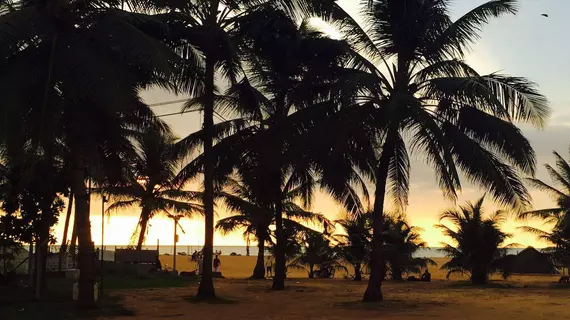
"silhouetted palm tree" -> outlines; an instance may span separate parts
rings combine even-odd
[[[275,218],[273,211],[269,202],[264,202],[263,194],[255,194],[260,189],[255,185],[257,178],[254,172],[250,171],[241,175],[241,180],[228,179],[225,185],[225,190],[217,195],[218,199],[222,201],[229,210],[239,214],[222,219],[217,222],[216,228],[226,233],[240,229],[244,229],[244,237],[247,238],[254,236],[258,243],[258,252],[257,261],[253,273],[252,278],[262,279],[265,278],[264,260],[265,243],[270,241],[271,232],[270,227],[274,226]],[[328,227],[331,223],[321,214],[311,212],[304,209],[294,202],[301,196],[300,187],[283,193],[282,195],[285,220],[293,220],[299,222],[306,222],[323,224]]]
[[[529,204],[530,198],[527,190],[517,175],[517,170],[532,175],[535,169],[535,156],[531,146],[514,122],[526,122],[540,127],[544,125],[549,112],[546,99],[538,92],[534,84],[525,79],[496,74],[480,75],[464,61],[464,55],[470,44],[477,40],[480,28],[492,18],[516,12],[516,0],[487,1],[453,22],[449,15],[449,1],[433,0],[373,0],[367,2],[367,10],[362,11],[362,19],[367,22],[367,33],[350,34],[351,39],[359,40],[361,52],[379,64],[361,64],[361,69],[368,71],[353,81],[346,81],[346,86],[362,86],[368,90],[353,111],[363,114],[362,121],[355,123],[360,128],[372,127],[379,131],[379,139],[374,143],[381,146],[375,164],[375,202],[373,208],[374,239],[372,243],[371,276],[363,300],[368,302],[382,300],[381,283],[381,271],[383,263],[381,234],[386,196],[391,196],[399,207],[406,206],[409,189],[409,146],[414,151],[423,153],[434,169],[438,183],[446,196],[456,199],[456,193],[461,187],[458,170],[462,171],[475,184],[484,188],[501,203],[522,207]]]
[[[384,253],[385,261],[389,266],[392,280],[402,280],[402,273],[420,273],[422,268],[427,268],[428,265],[437,265],[434,261],[428,258],[414,257],[414,255],[418,250],[428,245],[422,240],[420,235],[421,229],[417,227],[409,225],[404,216],[387,216],[387,221],[385,222],[384,241]]]
[[[0,15],[0,43],[2,74],[1,94],[7,103],[3,105],[3,116],[13,124],[2,129],[6,132],[16,126],[26,126],[30,132],[28,137],[37,153],[52,163],[54,158],[53,141],[60,141],[69,151],[69,159],[72,166],[69,177],[75,198],[75,217],[79,242],[79,304],[83,307],[93,307],[93,287],[95,281],[86,180],[98,160],[119,159],[130,150],[128,137],[133,125],[151,117],[151,113],[140,101],[137,93],[140,88],[150,84],[167,84],[167,78],[176,55],[158,40],[166,39],[166,27],[151,16],[122,11],[116,8],[120,3],[113,1],[97,1],[93,2],[44,0],[2,4]],[[107,170],[118,168],[114,165]]]
[[[331,245],[331,236],[314,230],[307,229],[300,233],[298,237],[298,240],[301,246],[301,250],[298,256],[297,256],[288,264],[288,268],[295,268],[305,270],[307,273],[309,278],[330,278],[334,277],[335,271],[340,270],[347,271],[346,267],[339,263],[338,251]]]
[[[354,278],[355,281],[362,281],[362,274],[370,260],[372,233],[372,222],[370,213],[363,213],[365,214],[360,214],[355,217],[351,214],[347,214],[343,219],[334,221],[341,226],[345,234],[336,235],[335,237],[340,241],[337,247],[339,254],[339,258],[346,263],[352,265],[355,273]]]
[[[441,214],[440,219],[452,222],[452,228],[442,224],[436,226],[443,230],[444,235],[452,239],[454,245],[446,244],[442,250],[450,260],[440,267],[448,270],[448,277],[453,273],[469,274],[471,281],[475,284],[486,284],[489,274],[498,271],[498,263],[503,256],[505,249],[501,248],[511,235],[500,231],[500,224],[505,220],[506,212],[502,211],[496,211],[488,217],[484,217],[483,204],[484,196],[474,203],[468,202],[458,209],[451,209]]]
[[[188,218],[197,213],[203,213],[203,208],[200,202],[201,193],[181,190],[173,181],[178,170],[181,159],[180,153],[175,143],[175,138],[169,131],[161,132],[151,129],[140,135],[137,140],[138,151],[131,165],[127,184],[113,187],[102,188],[101,192],[109,196],[112,202],[107,209],[107,213],[134,207],[141,207],[141,212],[137,228],[138,233],[136,249],[141,251],[149,222],[156,214],[163,214],[170,216],[182,214]]]
[[[530,218],[540,219],[551,228],[551,232],[528,226],[521,227],[522,230],[535,234],[541,239],[555,246],[547,250],[558,264],[567,267],[570,263],[570,164],[561,156],[557,152],[553,152],[556,160],[556,168],[545,163],[545,167],[551,179],[555,186],[552,186],[538,179],[531,178],[526,180],[533,186],[539,190],[547,193],[556,201],[556,207],[544,209],[527,211],[520,214],[519,217],[523,219]]]
[[[249,151],[256,150],[258,162],[265,168],[266,192],[274,207],[277,243],[276,250],[276,265],[273,289],[280,289],[284,287],[284,269],[286,260],[280,250],[284,241],[281,235],[283,205],[280,192],[283,179],[290,171],[293,178],[292,183],[308,185],[310,190],[317,186],[323,187],[336,198],[346,204],[352,201],[353,196],[348,194],[348,183],[361,180],[353,168],[356,164],[354,158],[343,158],[343,162],[329,154],[337,150],[315,133],[320,129],[317,124],[331,115],[338,109],[338,102],[332,85],[338,81],[338,75],[343,69],[340,65],[343,59],[347,59],[351,51],[345,42],[330,39],[314,29],[305,21],[298,27],[293,20],[278,11],[266,10],[251,16],[251,21],[243,21],[248,40],[244,44],[252,48],[247,56],[247,64],[253,66],[246,71],[247,80],[241,83],[242,92],[250,92],[259,107],[253,115],[259,118],[259,130],[249,142]],[[250,115],[252,110],[250,106],[236,110],[239,114]],[[350,136],[346,141],[354,139]]]
[[[331,98],[326,93],[331,91],[326,82],[335,76],[334,71],[343,69],[337,66],[349,49],[345,42],[328,39],[305,23],[299,26],[278,8],[269,7],[263,10],[257,10],[239,20],[240,38],[242,42],[244,73],[243,78],[229,89],[226,95],[215,96],[218,108],[240,115],[249,126],[243,130],[234,126],[239,133],[217,143],[214,152],[220,157],[225,157],[225,170],[220,164],[222,160],[216,157],[216,174],[222,176],[235,166],[254,168],[260,166],[263,171],[258,178],[264,182],[258,184],[263,187],[264,201],[270,201],[274,209],[277,239],[280,239],[283,209],[281,194],[284,177],[290,173],[294,178],[290,187],[302,184],[309,186],[306,190],[313,190],[316,185],[322,185],[339,199],[348,202],[351,197],[346,190],[346,185],[359,180],[353,170],[354,159],[348,159],[344,162],[331,162],[332,143],[319,143],[316,134],[308,144],[306,132],[317,122],[335,111],[336,103],[323,104],[313,110],[312,106]],[[284,241],[277,240],[276,267],[273,289],[284,289],[285,259],[279,249]],[[192,176],[206,159],[202,159],[183,170],[182,175]],[[327,167],[317,165],[316,156],[329,160]],[[330,177],[328,179],[314,179],[313,174]],[[353,141],[349,134],[347,141]],[[312,146],[313,152],[307,152]],[[323,148],[319,153],[316,148]],[[196,144],[187,142],[188,146]],[[346,171],[348,175],[341,176]],[[312,183],[301,182],[308,180]]]

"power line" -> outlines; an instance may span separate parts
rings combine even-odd
[[[170,113],[158,115],[156,117],[160,118],[162,117],[166,117],[176,115],[181,115],[187,113],[199,111],[201,110],[186,110],[188,111],[183,111]]]
[[[184,102],[188,101],[188,99],[177,99],[179,100],[174,100],[161,102],[152,104],[147,105],[150,107],[152,107],[163,106],[172,104]]]
[[[156,117],[158,118],[172,116],[177,115],[181,115],[187,113],[200,111],[202,110],[186,110],[188,111],[183,111],[170,113],[158,115]],[[214,116],[215,116],[219,119],[225,122],[229,121],[226,119],[216,111],[214,111]]]

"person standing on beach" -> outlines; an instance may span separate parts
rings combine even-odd
[[[219,258],[219,255],[216,255],[214,260],[213,261],[214,272],[220,272],[221,262]]]
[[[203,258],[203,255],[201,254],[199,254],[198,259],[198,274],[201,275],[202,275]]]
[[[271,277],[273,276],[272,272],[273,262],[271,258],[272,257],[267,257],[265,264],[266,270],[266,277],[270,278]]]

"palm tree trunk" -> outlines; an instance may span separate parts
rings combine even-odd
[[[35,277],[36,275],[35,292],[35,296],[36,300],[40,301],[44,299],[45,295],[46,283],[46,277],[45,277],[47,258],[48,250],[49,230],[47,234],[43,231],[39,238],[38,243],[35,265],[36,265],[36,270]]]
[[[41,202],[41,217],[39,223],[40,231],[39,229],[38,242],[39,246],[38,250],[38,255],[36,263],[36,275],[37,279],[36,286],[36,300],[43,300],[45,295],[46,283],[46,276],[45,278],[47,258],[49,247],[50,228],[56,221],[55,213],[52,207],[53,201],[56,196],[52,197],[50,192],[43,195]]]
[[[362,279],[361,268],[361,264],[359,263],[355,263],[357,264],[354,264],[355,275],[353,280],[356,281],[361,281]]]
[[[285,246],[286,240],[284,236],[283,223],[283,206],[281,185],[282,175],[282,171],[281,155],[283,140],[280,133],[281,127],[281,120],[286,116],[285,111],[285,94],[279,94],[276,99],[276,116],[275,131],[276,133],[273,148],[268,149],[271,153],[269,158],[265,161],[271,161],[273,166],[272,178],[273,188],[275,225],[276,225],[275,233],[276,237],[275,256],[275,273],[272,286],[273,290],[285,290],[286,267]]]
[[[402,277],[402,271],[400,267],[396,266],[392,266],[392,280],[403,280]]]
[[[74,262],[76,262],[76,258],[77,238],[77,220],[74,216],[74,219],[72,229],[72,234],[69,246],[69,250]],[[74,197],[75,199],[75,194]]]
[[[472,284],[486,284],[487,282],[487,273],[488,275],[486,268],[481,266],[474,266],[472,271],[471,280],[472,280]]]
[[[263,236],[259,235],[257,236],[258,246],[258,252],[256,264],[254,268],[252,278],[255,279],[265,279],[264,257],[265,245],[265,240]]]
[[[90,227],[89,212],[89,203],[87,189],[85,185],[86,173],[86,167],[84,158],[79,156],[74,165],[72,176],[72,188],[75,193],[75,215],[77,231],[77,236],[79,244],[78,264],[80,273],[79,280],[79,296],[78,303],[80,308],[91,308],[95,306],[94,297],[95,270],[94,267],[94,253]]]
[[[368,285],[363,298],[363,302],[376,302],[384,300],[381,289],[383,277],[384,261],[382,255],[382,236],[384,220],[384,205],[387,179],[390,162],[394,154],[394,147],[398,132],[392,129],[388,134],[382,149],[383,149],[376,172],[376,184],[374,208],[372,217],[373,223],[373,234],[371,258],[371,271]]]
[[[204,159],[204,198],[203,200],[205,212],[205,238],[203,252],[202,276],[198,290],[197,296],[202,299],[212,299],[216,298],[212,275],[212,262],[213,248],[214,226],[214,196],[213,191],[214,177],[213,156],[212,158],[213,144],[213,128],[214,124],[213,120],[214,98],[214,83],[215,63],[211,57],[206,57],[205,93],[206,97],[204,107],[204,121],[203,125],[204,137],[204,151],[203,155]],[[213,1],[212,6],[212,10],[217,10],[217,1]]]
[[[144,242],[146,236],[146,232],[150,217],[150,213],[149,210],[144,207],[141,211],[140,221],[139,224],[140,228],[139,235],[137,243],[136,250],[142,250],[142,246]]]
[[[28,270],[29,284],[30,288],[34,283],[34,248],[33,237],[31,241],[30,239],[29,249],[28,260]]]
[[[62,262],[63,258],[66,254],[67,249],[68,229],[72,211],[73,201],[74,197],[73,192],[70,192],[68,199],[68,204],[66,218],[64,227],[64,231],[63,235],[62,242],[59,252],[58,263],[58,271],[62,271]]]
[[[281,193],[280,178],[278,180],[277,177],[274,181],[280,183],[277,185],[278,195],[274,196],[276,197],[274,206],[275,222],[276,227],[275,232],[276,236],[275,255],[275,272],[272,287],[273,290],[284,290],[285,286],[286,270],[285,243],[286,240],[284,236],[282,211],[283,213],[283,206],[281,197]]]

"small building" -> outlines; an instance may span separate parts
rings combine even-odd
[[[559,274],[559,272],[550,258],[549,255],[542,253],[532,247],[527,247],[514,257],[512,261],[512,273],[519,274]]]

